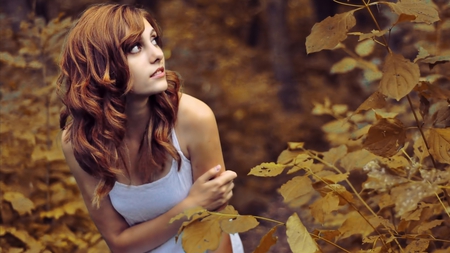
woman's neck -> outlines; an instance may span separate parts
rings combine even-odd
[[[148,98],[144,100],[129,99],[127,102],[125,113],[127,117],[127,123],[125,137],[127,140],[135,142],[135,141],[140,142],[148,126],[150,115],[150,109],[148,105]]]

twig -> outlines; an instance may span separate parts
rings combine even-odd
[[[332,245],[341,250],[344,252],[348,253],[352,253],[351,252],[340,246],[335,243],[328,240],[320,236],[310,233],[310,235],[318,239],[322,240],[331,245]]]

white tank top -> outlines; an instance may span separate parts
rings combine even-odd
[[[177,161],[172,158],[172,165],[168,174],[154,182],[135,186],[123,184],[116,181],[114,186],[109,194],[113,206],[117,212],[123,216],[127,223],[131,226],[157,217],[166,212],[186,198],[193,183],[192,169],[190,161],[186,158],[182,152],[174,130],[172,130],[172,141],[181,158],[181,166],[179,172]],[[184,253],[181,244],[181,240],[175,241],[175,236],[163,244],[150,252],[155,253]],[[232,242],[233,253],[243,253],[242,243],[238,234],[234,234],[229,236]]]

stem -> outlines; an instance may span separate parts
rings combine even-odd
[[[435,161],[432,155],[431,155],[429,146],[426,139],[420,123],[418,119],[417,115],[413,106],[410,95],[408,93],[407,97],[407,101],[408,99],[409,104],[414,116],[416,124],[420,132],[425,145],[432,161],[434,168],[437,168],[436,162]]]
[[[334,246],[342,251],[347,253],[351,253],[351,252],[347,250],[344,248],[343,248],[335,243],[328,240],[324,238],[314,234],[310,233],[311,236],[324,241],[329,244]]]
[[[383,31],[382,30],[372,11],[370,9],[370,1],[366,2],[367,1],[363,0],[362,1],[364,4],[376,26],[379,31]],[[382,36],[385,46],[386,50],[387,48],[388,53],[391,53],[391,50],[388,45],[388,41],[386,39],[384,35]]]
[[[341,2],[337,0],[334,0],[332,1],[341,5],[353,7],[355,7],[360,8],[365,6],[363,5],[349,4],[350,3]]]
[[[235,218],[241,216],[251,216],[255,218],[256,219],[265,220],[270,222],[277,223],[279,225],[285,225],[285,223],[272,219],[264,217],[258,216],[249,215],[231,214],[226,214],[218,212],[212,212],[208,211],[209,215],[210,214],[221,216]]]

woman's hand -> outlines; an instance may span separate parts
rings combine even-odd
[[[232,171],[227,171],[221,172],[221,166],[217,165],[199,177],[194,183],[188,195],[187,199],[190,199],[196,206],[200,206],[210,211],[215,210],[222,206],[228,202],[232,196],[232,190],[234,186],[233,179],[237,177],[236,173]]]

